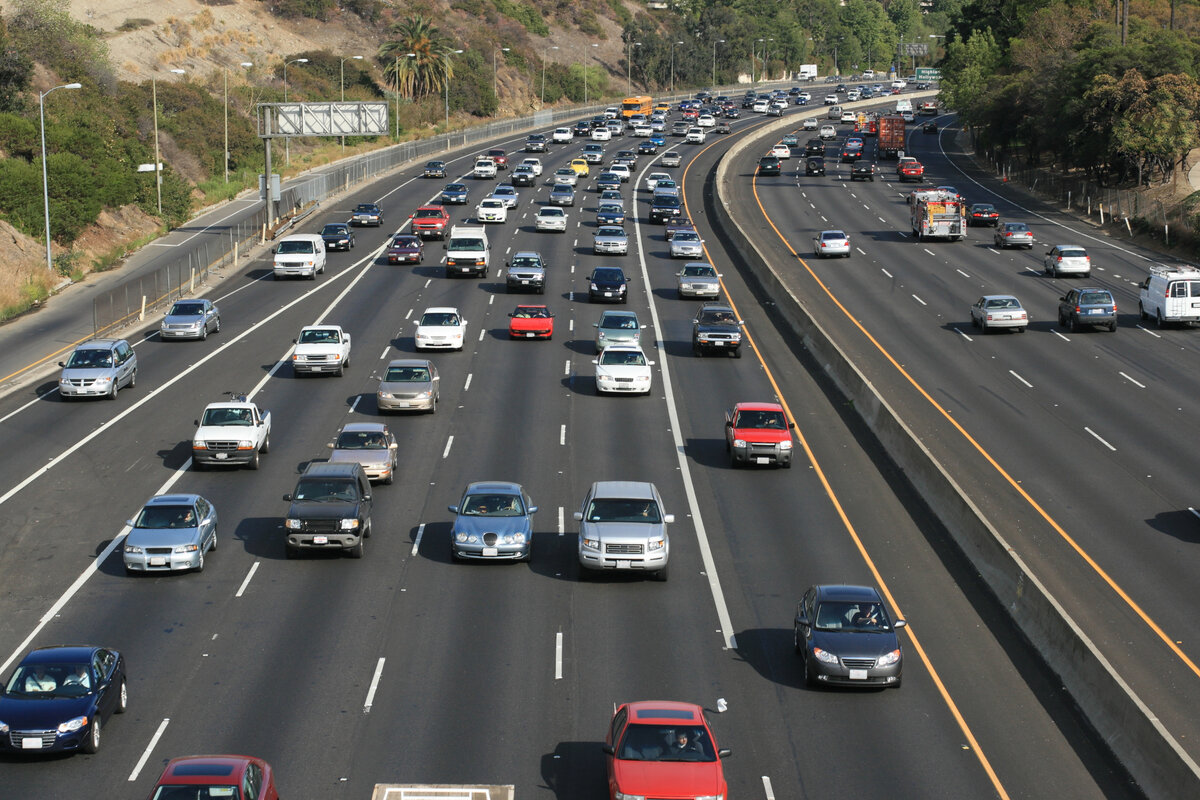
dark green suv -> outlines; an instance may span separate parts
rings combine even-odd
[[[762,176],[777,176],[781,174],[781,161],[778,157],[769,155],[760,158],[758,166],[758,174]]]

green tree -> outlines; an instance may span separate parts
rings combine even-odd
[[[32,77],[33,63],[27,56],[14,48],[10,42],[4,20],[0,16],[0,113],[20,111],[23,107],[22,93],[28,89]]]
[[[453,64],[451,58],[452,45],[428,17],[417,15],[408,17],[395,23],[389,28],[389,35],[394,37],[380,46],[377,56],[383,68],[385,80],[403,96],[412,99],[426,96],[441,91],[447,80],[453,77]]]
[[[1003,55],[991,31],[973,30],[965,41],[956,36],[947,46],[947,54],[940,84],[941,96],[947,104],[959,110],[960,118],[968,124],[973,124],[987,117],[988,88],[993,84],[995,74],[1003,61]]]

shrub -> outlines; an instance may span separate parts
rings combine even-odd
[[[548,36],[550,32],[549,27],[539,10],[523,3],[510,0],[494,0],[497,10],[502,14],[519,23],[531,33],[544,37]]]

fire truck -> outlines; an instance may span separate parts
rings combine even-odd
[[[966,225],[965,220],[965,206],[956,194],[942,190],[926,190],[912,193],[909,198],[913,236],[916,241],[939,238],[957,241],[964,238]]]

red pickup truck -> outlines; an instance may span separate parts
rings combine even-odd
[[[776,403],[739,403],[725,413],[725,430],[726,450],[730,454],[731,466],[735,468],[750,464],[774,464],[787,468],[791,468],[793,449],[792,430],[795,424],[788,421],[782,406]]]
[[[418,208],[411,218],[413,232],[424,238],[430,238],[445,239],[451,221],[449,214],[443,206],[423,206]]]

